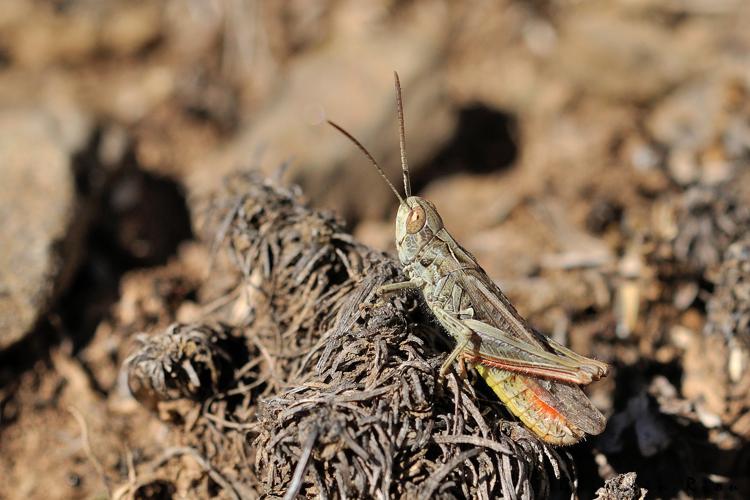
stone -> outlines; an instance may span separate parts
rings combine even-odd
[[[0,336],[0,349],[4,349],[20,339],[32,329],[55,295],[72,274],[69,256],[73,250],[69,236],[76,233],[76,192],[70,153],[60,129],[60,124],[51,113],[34,109],[0,110],[0,219]]]

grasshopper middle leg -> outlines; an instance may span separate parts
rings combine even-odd
[[[471,341],[474,334],[471,329],[467,327],[448,313],[441,309],[435,309],[434,311],[439,321],[458,342],[448,357],[441,366],[440,371],[440,378],[444,377],[450,369],[451,366],[466,349]]]

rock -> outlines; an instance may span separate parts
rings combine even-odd
[[[0,113],[0,194],[0,239],[3,243],[0,252],[0,349],[5,348],[23,337],[35,324],[46,309],[55,294],[69,278],[73,268],[69,256],[74,253],[76,235],[82,224],[76,218],[76,199],[75,184],[68,147],[59,129],[60,125],[49,113],[37,110],[7,110]]]
[[[642,500],[646,497],[647,491],[645,488],[639,488],[636,482],[637,476],[635,472],[618,474],[618,475],[606,480],[605,485],[596,492],[598,500]]]

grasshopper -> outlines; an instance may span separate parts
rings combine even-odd
[[[589,434],[596,435],[604,430],[606,419],[592,404],[580,387],[607,375],[608,367],[605,363],[582,356],[534,330],[483,270],[475,258],[450,235],[434,205],[426,199],[412,195],[406,153],[403,104],[398,74],[394,73],[405,198],[401,196],[374,158],[360,142],[339,125],[329,120],[330,124],[356,145],[375,167],[399,200],[399,206],[396,218],[396,245],[398,256],[408,281],[384,285],[378,290],[379,294],[419,288],[433,315],[456,342],[456,346],[441,366],[440,377],[444,377],[456,360],[469,362],[511,412],[542,440],[555,445],[575,444]]]

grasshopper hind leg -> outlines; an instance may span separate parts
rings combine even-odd
[[[548,345],[559,354],[574,360],[580,363],[582,368],[589,372],[597,379],[598,379],[607,375],[609,371],[609,367],[607,364],[592,358],[589,358],[579,354],[556,342],[551,339],[548,339]]]

